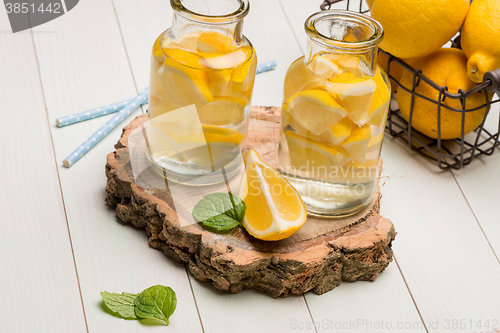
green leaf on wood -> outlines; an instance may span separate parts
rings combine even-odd
[[[242,199],[231,193],[213,193],[207,195],[194,206],[193,213],[193,217],[205,227],[216,232],[228,232],[238,225],[243,219],[246,209],[246,205]]]

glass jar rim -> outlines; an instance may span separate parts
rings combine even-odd
[[[170,0],[171,7],[173,8],[175,12],[188,19],[196,21],[200,21],[215,24],[219,23],[221,24],[225,24],[241,20],[248,14],[250,5],[248,0],[235,0],[239,3],[239,7],[234,11],[226,14],[220,15],[212,15],[200,13],[188,8],[183,4],[183,0]]]
[[[350,11],[333,9],[319,12],[313,14],[306,19],[304,26],[307,35],[315,42],[323,46],[331,48],[348,49],[354,49],[359,50],[372,48],[378,45],[383,40],[384,31],[380,23],[374,19],[366,15],[359,13]],[[315,28],[317,24],[323,21],[333,20],[334,19],[344,19],[362,25],[371,29],[373,33],[368,38],[358,41],[348,41],[335,39],[322,33]]]

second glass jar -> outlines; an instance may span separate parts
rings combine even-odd
[[[372,199],[376,184],[380,154],[390,99],[390,84],[384,71],[378,67],[376,60],[379,44],[383,37],[383,30],[378,22],[362,14],[346,11],[329,10],[313,14],[306,20],[305,29],[309,37],[306,55],[296,60],[289,68],[285,78],[278,162],[278,169],[298,191],[303,199],[309,214],[320,216],[346,216],[361,211]]]

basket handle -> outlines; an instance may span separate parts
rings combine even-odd
[[[320,7],[321,10],[325,10],[329,9],[331,5],[338,2],[342,1],[344,0],[324,0]]]
[[[483,77],[483,81],[489,80],[491,81],[491,85],[487,86],[486,89],[492,92],[500,91],[500,68],[497,69],[492,71],[490,71],[486,72]]]

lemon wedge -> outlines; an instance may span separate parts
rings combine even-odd
[[[235,130],[211,125],[201,125],[201,131],[195,128],[194,130],[186,127],[175,127],[175,124],[169,124],[170,126],[169,130],[164,129],[163,131],[167,133],[168,132],[171,138],[178,144],[194,143],[203,145],[207,143],[221,142],[226,143],[232,143],[238,145],[245,139],[245,135]]]
[[[197,51],[205,53],[226,53],[234,49],[233,44],[233,39],[231,35],[224,35],[221,33],[213,31],[206,31],[202,32],[198,35],[197,46]]]
[[[259,239],[269,241],[281,240],[290,236],[294,233],[306,222],[307,216],[307,212],[303,202],[299,194],[293,186],[279,173],[267,164],[263,162],[258,154],[255,150],[251,150],[244,156],[245,171],[242,177],[238,193],[239,197],[243,199],[247,207],[245,215],[242,223],[249,234]]]
[[[210,168],[214,171],[222,167],[232,161],[240,151],[239,145],[244,141],[245,135],[235,130],[208,125],[201,125],[202,131],[188,131],[181,128],[169,129],[168,134],[173,142],[171,147],[175,147],[178,152],[176,158],[183,162],[191,162],[206,168]]]
[[[390,88],[388,88],[383,77],[380,69],[378,69],[376,74],[373,79],[377,85],[377,89],[375,91],[373,95],[373,99],[367,119],[366,124],[380,127],[384,125],[384,121],[385,121],[387,117],[387,113],[390,101]]]
[[[244,115],[247,102],[241,98],[226,96],[228,97],[215,97],[213,101],[204,105],[198,109],[198,113],[201,123],[212,125],[226,125],[238,123],[244,120]]]
[[[364,125],[360,127],[354,125],[351,134],[342,144],[342,146],[348,153],[353,159],[359,162],[364,163],[365,161],[368,145],[371,138],[371,129],[370,125]]]
[[[352,131],[354,124],[346,117],[339,122],[335,124],[328,130],[323,133],[320,137],[321,140],[326,143],[331,145],[338,146],[342,144],[350,135]]]
[[[240,49],[229,53],[219,54],[220,53],[214,54],[202,54],[202,57],[200,57],[200,63],[205,67],[211,69],[219,70],[224,69],[229,69],[236,68],[245,62],[247,58],[247,56],[244,50]]]
[[[381,132],[383,133],[371,137],[371,138],[367,146],[367,153],[374,152],[372,151],[377,151],[382,143],[384,136],[384,132]]]
[[[245,135],[233,129],[224,128],[216,126],[208,125],[202,125],[202,127],[206,141],[209,143],[216,142],[220,142],[233,143],[239,146],[245,138]]]
[[[206,71],[202,70],[202,66],[200,62],[200,57],[196,54],[181,50],[167,50],[166,53],[169,58],[165,62],[158,70],[159,80],[164,90],[175,104],[182,105],[188,105],[195,104],[197,108],[214,100],[213,96],[208,86],[210,81]]]
[[[327,92],[322,90],[307,90],[295,94],[289,99],[284,107],[284,110],[292,115],[292,116],[301,126],[315,134],[319,135],[341,120],[348,114],[345,108],[340,105],[338,101]]]
[[[238,51],[243,52],[244,56],[243,59],[244,60],[238,63],[242,65],[236,67],[233,71],[231,77],[231,81],[235,83],[243,83],[247,77],[250,70],[252,66],[252,64],[256,62],[254,59],[251,59],[253,51],[249,48],[243,48]]]
[[[315,75],[323,79],[327,79],[341,75],[343,72],[341,68],[330,58],[328,54],[318,53],[320,54],[315,55],[312,60],[307,66]]]
[[[348,151],[342,147],[334,147],[304,136],[299,135],[289,130],[285,132],[288,145],[291,166],[300,171],[314,172],[317,176],[319,172],[331,172],[330,168],[334,168],[346,164],[350,159]]]
[[[343,72],[350,72],[354,74],[355,76],[360,77],[365,77],[370,74],[369,73],[370,71],[368,67],[365,63],[365,62],[360,59],[360,57],[354,56],[346,56],[341,58],[336,61]]]
[[[373,99],[373,94],[377,87],[376,83],[372,78],[362,80],[360,79],[350,72],[346,72],[334,81],[329,80],[325,88],[328,91],[336,96],[342,106],[346,108],[349,112],[348,117],[359,126],[361,126],[365,124],[368,118]]]

